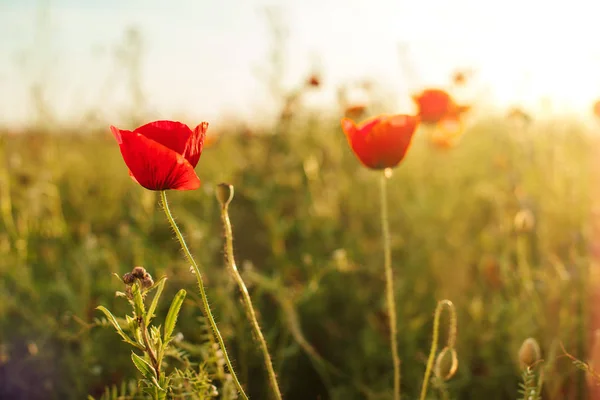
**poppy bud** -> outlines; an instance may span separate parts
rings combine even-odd
[[[519,211],[515,216],[514,220],[514,224],[515,230],[519,233],[525,233],[529,232],[534,228],[535,222],[535,218],[532,212],[528,209],[524,209]]]
[[[221,183],[217,185],[216,191],[216,195],[217,199],[223,208],[227,207],[233,198],[234,194],[234,188],[232,185],[225,183]]]
[[[445,347],[439,354],[436,359],[434,369],[434,373],[437,378],[446,381],[453,377],[458,367],[458,361],[455,349],[453,348]]]
[[[531,367],[541,359],[541,352],[540,347],[537,341],[533,338],[527,338],[523,343],[520,348],[518,353],[518,357],[520,364],[522,368],[527,368]]]

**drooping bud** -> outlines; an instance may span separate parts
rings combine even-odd
[[[217,199],[223,208],[227,207],[233,198],[234,194],[234,188],[232,185],[225,183],[221,183],[217,185],[216,191],[216,195]]]
[[[456,352],[454,348],[446,347],[439,353],[436,359],[434,369],[434,373],[437,378],[446,381],[453,377],[456,372],[458,368],[458,361]]]

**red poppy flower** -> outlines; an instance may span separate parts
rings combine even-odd
[[[445,118],[452,117],[456,117],[469,110],[470,106],[458,106],[450,95],[446,91],[439,89],[425,89],[422,93],[413,96],[413,100],[417,105],[419,110],[418,114],[423,123],[432,124],[438,123]]]
[[[352,149],[363,165],[369,168],[376,169],[392,168],[399,164],[406,154],[419,121],[418,117],[406,115],[383,115],[365,121],[357,125],[350,118],[343,118],[341,122],[342,128]]]
[[[142,126],[132,131],[122,130],[112,126],[110,128],[118,143],[124,160],[129,169],[129,173],[133,180],[149,190],[194,190],[200,186],[200,181],[194,170],[200,158],[208,125],[205,121],[192,130],[186,125],[179,122],[169,121],[155,121]]]

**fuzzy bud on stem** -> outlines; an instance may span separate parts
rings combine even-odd
[[[518,358],[522,368],[529,368],[536,364],[541,358],[541,352],[540,347],[536,339],[532,338],[527,338],[523,343],[520,348],[518,354]]]

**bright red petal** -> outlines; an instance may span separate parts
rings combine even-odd
[[[361,162],[366,166],[373,169],[381,169],[395,167],[404,157],[409,147],[419,119],[413,116],[401,115],[393,116],[382,116],[368,122],[358,134],[354,135],[351,145],[353,150]]]
[[[186,143],[185,148],[182,154],[190,163],[194,167],[198,164],[203,148],[205,138],[208,127],[208,122],[203,122],[197,126],[192,133],[192,134],[188,139]]]
[[[139,127],[132,132],[138,133],[178,153],[183,155],[184,152],[189,139],[193,136],[191,129],[186,125],[181,122],[162,120],[149,123]]]
[[[153,140],[139,133],[127,131],[120,131],[116,128],[110,127],[114,134],[119,133],[121,153],[133,179],[142,186],[150,190],[194,190],[200,186],[200,181],[196,174],[192,165],[180,154]]]

